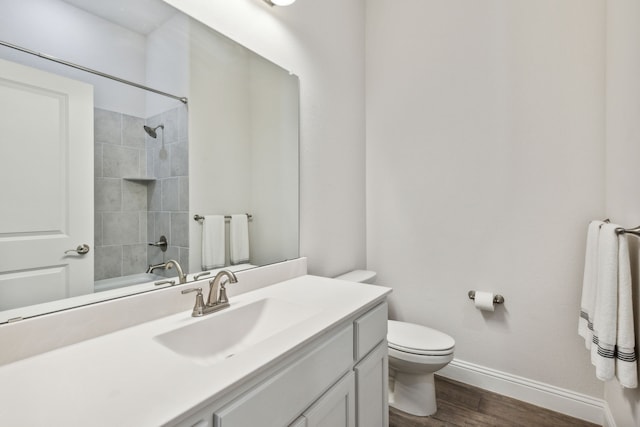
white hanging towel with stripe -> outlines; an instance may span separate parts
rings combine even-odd
[[[615,224],[603,223],[599,227],[595,264],[588,268],[585,265],[585,280],[583,284],[583,293],[579,331],[580,335],[586,338],[591,334],[592,340],[590,348],[592,364],[596,367],[596,376],[604,382],[617,377],[622,387],[633,388],[637,387],[637,357],[635,351],[635,345],[631,290],[631,277],[627,237],[623,234],[617,235],[616,229],[621,227]],[[588,247],[586,262],[595,262],[589,256],[591,248]],[[595,272],[595,285],[587,275]],[[587,320],[588,333],[584,334],[584,320]],[[588,245],[594,241],[588,237]],[[595,289],[589,287],[594,285]]]
[[[593,221],[589,224],[587,236],[585,262],[579,322],[578,332],[585,340],[585,348],[591,349],[593,338],[593,323],[595,308],[597,285],[598,244],[600,228],[605,222],[600,221]]]
[[[223,215],[205,215],[202,227],[202,270],[208,270],[225,266],[225,219]]]
[[[246,214],[245,214],[236,214],[231,215],[230,228],[230,263],[233,265],[248,263],[250,258],[249,249],[248,217]]]

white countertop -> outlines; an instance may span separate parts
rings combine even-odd
[[[354,283],[312,276],[303,276],[230,298],[230,310],[267,297],[314,308],[318,313],[292,327],[252,346],[250,350],[210,366],[205,366],[169,350],[154,340],[153,336],[222,314],[225,310],[199,318],[192,318],[190,310],[18,361],[0,367],[0,426],[115,426],[134,425],[138,427],[162,425],[202,403],[212,403],[227,390],[275,362],[360,310],[373,306],[390,292],[389,288]],[[212,331],[212,339],[226,331]]]

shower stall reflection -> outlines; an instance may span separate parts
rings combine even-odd
[[[148,266],[165,262],[170,259],[176,259],[182,265],[188,268],[188,148],[186,107],[179,106],[147,118],[136,117],[122,113],[95,108],[95,196],[96,246],[94,278],[96,291],[154,281],[172,275],[172,271],[157,271],[153,274],[145,275]],[[171,236],[165,249],[149,243],[160,241],[165,236]],[[162,142],[161,147],[156,143],[160,129]]]

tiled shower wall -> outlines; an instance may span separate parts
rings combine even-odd
[[[143,119],[105,110],[94,109],[95,171],[95,262],[94,279],[99,280],[143,272],[146,268],[147,250],[147,184],[124,180],[125,177],[139,177],[147,175],[146,152]]]
[[[177,260],[186,273],[189,265],[189,231],[188,150],[188,132],[187,111],[186,107],[179,107],[147,119],[147,125],[153,128],[160,124],[164,124],[164,130],[158,128],[156,140],[146,135],[147,152],[147,166],[150,175],[154,176],[156,180],[148,184],[148,204],[147,231],[150,241],[158,241],[162,234],[168,239],[169,245],[168,250],[163,253],[157,248],[149,247],[147,264],[156,264],[172,259]],[[169,271],[166,275],[175,277],[175,272]]]
[[[146,120],[141,118],[95,108],[94,112],[95,162],[95,280],[105,279],[146,272],[147,264],[156,264],[171,259],[177,259],[186,270],[188,259],[188,153],[186,108],[178,108]],[[159,248],[148,246],[148,242],[157,241],[161,235],[165,235],[170,246],[167,252],[161,252]],[[154,139],[147,136],[143,129],[144,124],[155,126],[164,123],[164,132],[158,128],[158,137]],[[142,181],[135,178],[156,178],[150,181]],[[168,275],[176,275],[172,270]]]

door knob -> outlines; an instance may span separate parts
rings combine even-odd
[[[67,254],[73,252],[74,252],[79,255],[83,255],[88,253],[90,250],[90,249],[89,245],[85,244],[81,244],[83,245],[80,245],[75,249],[66,250],[64,253]]]

